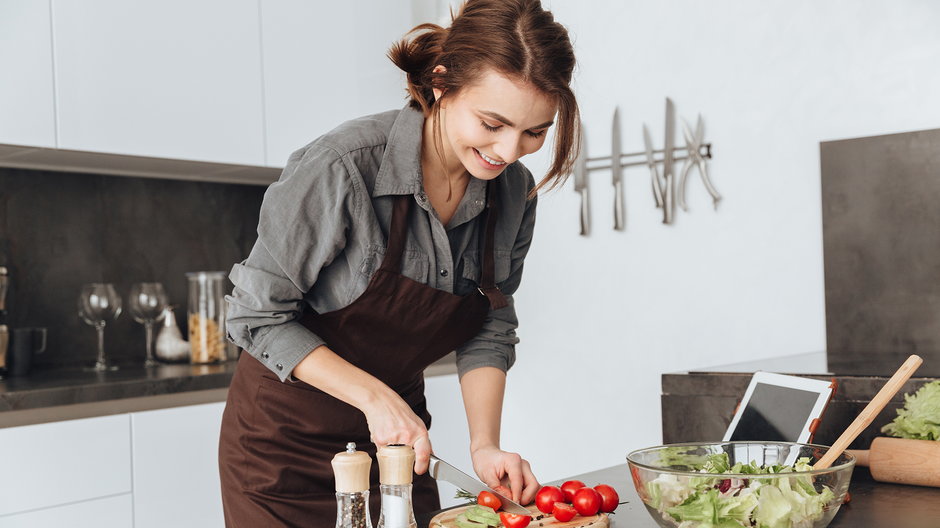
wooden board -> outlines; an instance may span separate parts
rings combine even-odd
[[[604,513],[588,517],[578,515],[568,522],[559,522],[553,516],[540,512],[534,504],[526,506],[532,513],[533,520],[527,528],[607,528],[609,524],[608,514]],[[475,504],[471,504],[442,512],[433,517],[428,528],[457,528],[455,518]],[[540,515],[544,517],[539,519]]]

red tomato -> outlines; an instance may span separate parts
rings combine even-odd
[[[526,528],[529,524],[531,520],[530,516],[505,512],[500,512],[500,520],[505,528]]]
[[[491,508],[495,511],[498,511],[501,507],[501,503],[500,499],[493,494],[488,491],[482,491],[477,498],[477,503],[482,506],[486,506]]]
[[[536,496],[536,504],[538,509],[542,512],[548,514],[552,513],[555,502],[563,502],[565,499],[564,493],[557,487],[553,486],[543,486],[538,492]]]
[[[552,514],[557,521],[562,522],[568,522],[576,516],[577,512],[575,508],[571,505],[563,502],[556,502],[554,505]]]
[[[503,496],[503,497],[512,498],[512,493],[510,489],[502,485],[498,485],[492,488],[495,492]]]
[[[586,486],[583,482],[576,480],[566,481],[563,485],[562,483],[561,489],[565,496],[565,501],[569,503],[573,501],[574,494],[580,489]]]
[[[576,492],[573,499],[573,506],[580,515],[585,516],[592,516],[597,514],[600,509],[602,500],[600,494],[592,488],[584,487]]]
[[[619,504],[619,495],[613,487],[605,484],[601,484],[594,487],[594,490],[601,496],[601,506],[600,511],[606,513],[613,512]]]

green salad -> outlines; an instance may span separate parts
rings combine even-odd
[[[779,465],[761,466],[754,462],[730,465],[727,452],[707,456],[699,471],[703,473],[735,475],[725,479],[712,476],[690,477],[664,474],[647,483],[648,505],[676,522],[678,528],[811,528],[814,522],[824,515],[827,505],[834,497],[832,490],[824,486],[817,491],[809,475],[797,475],[787,478],[751,478],[746,475],[768,475],[810,470],[809,458],[800,458],[793,466]]]

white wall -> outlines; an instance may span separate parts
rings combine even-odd
[[[652,202],[648,173],[644,168],[627,171],[628,231],[613,233],[610,172],[592,172],[594,233],[588,238],[578,236],[578,199],[570,184],[541,198],[536,235],[517,302],[521,323],[518,362],[510,374],[503,422],[503,447],[522,452],[543,482],[623,462],[627,451],[660,442],[660,373],[758,358],[825,349],[824,292],[818,142],[826,140],[940,127],[940,3],[912,0],[888,3],[876,1],[597,1],[557,0],[545,2],[573,35],[580,65],[575,79],[592,156],[608,154],[612,108],[621,107],[624,152],[642,150],[641,123],[647,123],[661,148],[666,95],[675,99],[678,115],[692,121],[701,112],[715,156],[708,169],[724,198],[716,214],[697,176],[689,182],[690,214],[680,214],[674,226],[664,226]],[[547,170],[548,157],[539,152],[527,162],[537,176]]]

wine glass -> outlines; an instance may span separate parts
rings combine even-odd
[[[135,283],[129,292],[128,308],[134,320],[144,325],[146,337],[146,357],[144,367],[153,367],[159,364],[154,358],[153,324],[162,319],[164,309],[167,304],[167,297],[161,283],[151,282]]]
[[[113,284],[107,283],[94,283],[83,285],[78,303],[79,314],[86,323],[95,327],[98,335],[98,353],[96,362],[93,367],[85,369],[95,371],[106,371],[117,370],[117,366],[109,364],[105,359],[104,344],[104,329],[108,321],[115,319],[120,315],[122,306],[121,299],[115,291]]]

